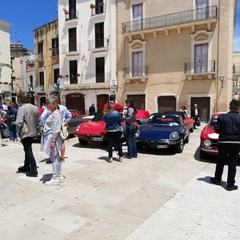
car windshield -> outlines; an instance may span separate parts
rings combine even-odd
[[[216,126],[218,118],[218,116],[214,115],[216,116],[212,116],[209,123],[209,126]]]
[[[169,115],[152,115],[149,120],[148,123],[153,124],[169,125],[173,126],[174,124],[174,126],[179,125],[180,121],[179,116]]]
[[[103,113],[101,112],[100,112],[96,114],[92,120],[93,121],[104,121]]]

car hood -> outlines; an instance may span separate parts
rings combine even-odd
[[[168,139],[171,132],[175,131],[179,132],[179,130],[180,126],[169,126],[158,124],[146,124],[144,125],[139,127],[140,133],[139,138],[148,140],[163,139]]]
[[[106,123],[104,121],[101,121],[97,122],[87,122],[79,124],[80,128],[78,131],[75,128],[74,134],[90,134],[99,135],[104,134],[107,132],[105,131]]]
[[[202,138],[206,139],[210,139],[217,140],[219,138],[219,134],[215,132],[214,127],[212,126],[207,126],[202,130],[201,137]]]

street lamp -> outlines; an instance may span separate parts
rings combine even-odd
[[[221,83],[221,88],[223,88],[224,81],[225,79],[224,80],[225,77],[223,73],[219,73],[221,74],[219,75],[218,79]]]
[[[115,79],[112,79],[109,85],[109,86],[111,93],[115,93],[118,87],[117,83]]]

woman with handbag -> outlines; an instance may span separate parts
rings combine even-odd
[[[136,114],[137,112],[133,99],[127,99],[125,102],[127,106],[127,111],[125,119],[125,123],[126,131],[125,135],[128,149],[127,158],[131,159],[132,157],[137,158],[137,149],[134,135],[135,135],[137,127],[136,122]]]
[[[50,186],[54,186],[58,185],[62,182],[64,182],[64,177],[62,173],[62,164],[60,154],[61,147],[63,141],[60,135],[62,120],[61,114],[58,108],[58,99],[55,97],[51,97],[47,99],[46,100],[46,105],[47,109],[51,112],[44,125],[42,134],[41,143],[41,150],[47,153],[53,164],[52,163],[53,169],[53,173],[52,177],[50,181],[45,182],[46,185]]]
[[[123,155],[122,148],[121,138],[123,127],[122,129],[121,123],[123,120],[122,116],[115,110],[115,106],[114,103],[110,102],[107,107],[104,111],[103,113],[104,115],[104,119],[106,123],[106,127],[108,142],[108,157],[107,161],[111,163],[113,159],[112,154],[113,156],[113,147],[117,146],[118,154],[119,156],[117,160],[120,162],[122,162]]]

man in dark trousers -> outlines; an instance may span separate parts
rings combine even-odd
[[[217,125],[216,123],[215,130],[219,134],[218,147],[218,158],[215,173],[215,177],[210,179],[212,183],[217,185],[221,185],[222,176],[225,162],[227,162],[228,166],[227,186],[226,189],[228,191],[237,190],[239,186],[235,185],[234,186],[235,182],[236,168],[239,157],[240,147],[240,114],[239,116],[240,108],[240,101],[236,100],[232,100],[229,107],[230,111],[226,114],[221,114],[218,118]]]
[[[31,177],[37,177],[38,173],[35,158],[32,149],[32,144],[37,132],[38,121],[39,115],[38,108],[29,102],[30,99],[26,96],[22,99],[23,106],[19,107],[16,120],[15,122],[17,131],[20,134],[21,142],[23,146],[25,154],[24,165],[19,167],[17,172],[20,173],[26,173],[26,176]]]
[[[191,110],[191,116],[194,120],[194,128],[196,129],[198,118],[199,120],[199,112],[198,105],[196,104],[194,104],[193,108]]]

